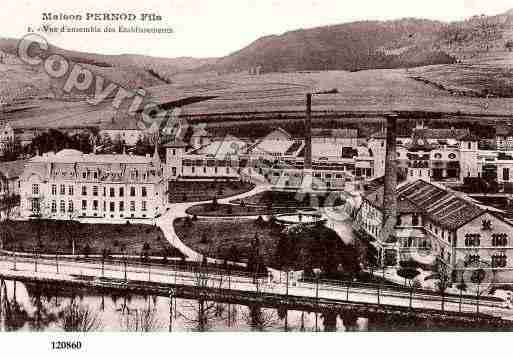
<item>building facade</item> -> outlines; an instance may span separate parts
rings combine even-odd
[[[135,219],[154,219],[160,216],[165,208],[165,187],[162,180],[162,166],[157,154],[144,156],[84,154],[75,150],[63,150],[55,154],[49,153],[35,157],[28,161],[20,181],[21,209],[20,213],[23,218],[37,217],[59,219],[103,218],[111,222]]]
[[[414,261],[427,265],[445,268],[455,276],[460,273],[478,268],[489,270],[498,282],[510,282],[513,278],[513,223],[500,212],[477,204],[462,194],[422,180],[404,183],[397,188],[398,215],[393,230],[388,233],[383,233],[383,228],[382,187],[365,194],[356,217],[356,223],[365,233],[376,250],[378,263],[387,266],[398,266],[405,262]]]

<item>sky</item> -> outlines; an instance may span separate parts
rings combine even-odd
[[[76,2],[69,0],[3,0],[0,12],[0,37],[20,38],[26,34],[29,26],[35,29],[44,24],[85,27],[98,26],[102,29],[107,25],[117,27],[118,23],[109,21],[42,21],[42,13],[63,14],[110,13],[130,12],[135,14],[152,13],[162,16],[162,21],[140,21],[119,23],[124,26],[172,28],[174,33],[165,34],[107,33],[44,33],[49,42],[60,47],[73,50],[107,54],[131,53],[165,57],[191,56],[196,57],[214,57],[225,56],[246,46],[260,37],[273,34],[281,34],[287,31],[361,20],[388,20],[406,17],[415,17],[446,21],[462,20],[469,17],[482,14],[491,15],[502,13],[513,7],[513,0],[317,0],[131,0],[81,0]]]

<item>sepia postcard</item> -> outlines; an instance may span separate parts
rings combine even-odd
[[[111,343],[130,346],[129,333],[148,332],[165,346],[182,333],[209,356],[208,336],[192,337],[192,332],[223,332],[225,339],[240,333],[270,332],[269,341],[279,333],[356,332],[381,332],[381,343],[395,336],[392,332],[423,332],[433,342],[444,332],[510,332],[513,328],[513,2],[505,0],[386,1],[286,0],[66,1],[3,1],[0,19],[0,346],[8,345],[14,331],[28,343],[36,331],[48,334],[43,345],[49,352],[84,353],[93,334],[125,333]],[[343,341],[347,334],[339,333],[336,341]]]

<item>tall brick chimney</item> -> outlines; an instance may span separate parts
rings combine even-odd
[[[312,129],[311,118],[312,94],[307,92],[306,97],[306,114],[304,126],[305,147],[304,164],[304,169],[312,169],[312,137],[311,133]]]
[[[311,117],[312,95],[311,93],[306,93],[306,114],[304,124],[304,139],[305,143],[304,148],[303,180],[302,179],[301,190],[303,192],[311,192],[312,188],[313,177],[312,168],[312,154]]]
[[[396,137],[397,115],[393,114],[386,115],[386,143],[385,166],[384,193],[383,201],[384,225],[392,217],[394,221],[394,226],[397,212],[397,201],[396,197],[397,179],[397,169],[396,146]]]

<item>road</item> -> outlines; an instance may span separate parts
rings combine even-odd
[[[330,299],[357,303],[391,305],[405,307],[410,307],[410,293],[401,288],[395,287],[381,287],[377,285],[361,284],[348,286],[341,283],[333,283],[321,282],[317,285],[300,281],[295,282],[290,281],[288,287],[284,277],[280,282],[277,277],[275,281],[268,278],[259,279],[255,284],[253,279],[239,274],[230,275],[222,274],[208,274],[159,266],[151,266],[131,264],[126,265],[122,262],[104,264],[103,274],[101,262],[92,262],[68,260],[58,260],[6,257],[0,257],[0,275],[6,276],[13,275],[36,279],[55,279],[71,281],[83,276],[89,277],[93,280],[102,277],[118,281],[130,280],[171,285],[205,286],[215,288],[234,289],[248,292],[277,294],[307,297],[312,298]],[[482,313],[513,320],[513,310],[504,308],[501,302],[482,298],[479,302],[479,311]],[[441,310],[441,297],[435,293],[431,294],[415,293],[412,302],[412,308]],[[456,296],[445,297],[445,311],[459,312],[460,298]],[[477,309],[477,303],[476,298],[464,298],[461,303],[462,312],[475,313]]]

